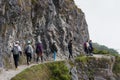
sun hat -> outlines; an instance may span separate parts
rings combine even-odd
[[[28,44],[32,43],[30,42],[32,41],[27,41]]]
[[[17,44],[19,44],[19,41],[14,42]]]

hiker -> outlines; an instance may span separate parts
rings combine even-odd
[[[93,40],[89,40],[89,50],[91,56],[93,51],[92,41]]]
[[[72,49],[72,40],[70,40],[68,44],[69,56],[68,58],[70,59],[71,56],[73,59]]]
[[[25,48],[25,52],[27,60],[27,65],[29,65],[31,61],[33,52],[33,47],[31,45],[31,41],[29,41],[28,40],[27,45]]]
[[[16,70],[17,68],[18,70],[18,67],[19,55],[22,54],[22,50],[20,46],[19,45],[19,41],[16,41],[11,51],[12,51],[13,55],[14,62]]]
[[[58,50],[56,44],[55,43],[57,42],[53,41],[51,48],[51,52],[54,53],[54,62],[56,59],[56,54]]]
[[[90,51],[89,53],[89,47],[90,47],[88,39],[84,44],[84,50],[87,55],[89,55]]]
[[[85,41],[83,45],[84,51],[87,55],[87,50],[86,43]]]
[[[40,61],[39,60],[39,57],[41,57],[41,62],[43,62],[43,50],[42,43],[43,42],[39,41],[38,42],[36,45],[36,51],[37,57],[36,62]]]

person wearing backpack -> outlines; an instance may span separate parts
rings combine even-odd
[[[19,45],[19,41],[16,41],[12,49],[13,57],[16,70],[18,69],[18,67],[19,55],[22,54],[22,50],[20,46]]]
[[[84,47],[84,51],[87,55],[87,49],[86,42],[88,41],[84,42],[83,47]]]
[[[92,40],[89,40],[89,50],[91,57],[93,54],[92,53],[93,51]]]
[[[56,59],[56,54],[58,50],[56,45],[54,40],[51,46],[51,52],[54,53],[54,62]]]
[[[41,62],[43,62],[43,50],[42,43],[43,42],[39,41],[38,42],[36,45],[36,51],[37,57],[36,61],[38,64],[39,58],[40,56],[41,58]]]
[[[25,48],[25,52],[27,61],[27,65],[29,65],[31,61],[33,52],[33,47],[31,46],[31,42],[29,41],[28,40],[27,45]]]
[[[72,40],[70,40],[68,44],[69,56],[68,58],[70,59],[71,56],[73,59],[72,49]]]
[[[90,55],[90,47],[89,40],[87,40],[84,44],[84,50],[86,54],[86,55]]]

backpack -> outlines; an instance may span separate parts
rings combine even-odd
[[[14,46],[13,49],[13,54],[15,55],[19,54],[18,47],[19,46]]]
[[[28,53],[32,53],[31,47],[29,46],[28,45],[25,52]]]
[[[55,52],[59,51],[58,50],[55,44],[52,44],[51,48],[51,52],[57,51]]]

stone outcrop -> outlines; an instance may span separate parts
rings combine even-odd
[[[50,48],[52,42],[55,40],[58,48],[58,57],[61,58],[65,58],[64,54],[65,56],[67,53],[67,45],[69,40],[72,39],[73,39],[74,53],[75,56],[80,54],[84,52],[82,46],[83,42],[89,39],[88,28],[85,18],[85,16],[83,12],[79,9],[76,6],[73,0],[0,0],[0,55],[1,55],[5,58],[9,57],[10,51],[13,45],[14,41],[19,40],[21,44],[23,51],[24,49],[24,45],[25,45],[27,40],[31,40],[32,41],[32,45],[34,46],[38,38],[42,41],[44,49],[44,53],[48,55],[49,54],[51,53]],[[2,59],[3,61],[5,60],[3,59]],[[5,55],[8,54],[7,56]]]
[[[76,62],[75,66],[77,67],[77,71],[76,69],[78,79],[72,79],[75,80],[119,80],[120,78],[116,76],[113,70],[113,66],[116,66],[114,65],[115,61],[115,57],[113,56],[107,56],[103,55],[103,57],[97,57],[99,58],[95,57],[86,57],[84,56],[77,59],[76,58]],[[74,73],[75,75],[75,72],[71,72]],[[74,70],[74,67],[73,68]]]

